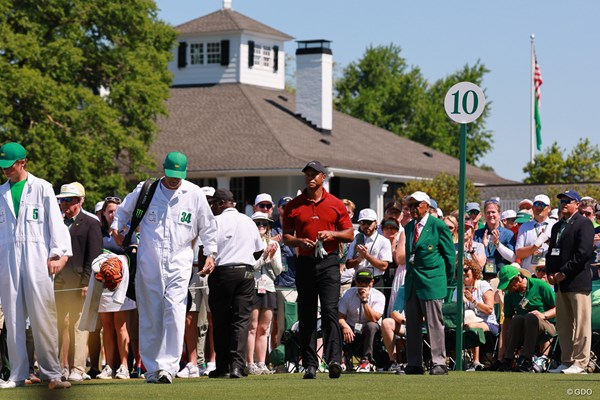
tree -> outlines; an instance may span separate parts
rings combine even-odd
[[[535,156],[533,163],[529,162],[522,170],[530,175],[524,179],[524,183],[536,184],[590,182],[593,181],[600,181],[600,151],[596,145],[592,145],[588,138],[580,139],[565,160],[563,157],[564,150],[555,142],[542,153]]]
[[[340,79],[336,83],[337,96],[335,103],[337,109],[355,117],[458,158],[460,151],[458,126],[447,117],[443,105],[445,94],[452,85],[461,81],[469,81],[481,86],[485,73],[490,72],[479,61],[472,67],[465,65],[463,69],[431,84],[426,81],[418,67],[409,67],[401,54],[401,47],[392,44],[388,46],[368,47],[361,59],[345,68]],[[485,120],[490,110],[489,101],[484,114],[475,122],[469,125],[467,143],[467,162],[474,164],[478,161],[491,149],[492,137],[491,132],[485,130]]]
[[[397,193],[398,197],[403,197],[411,194],[417,191],[422,191],[426,193],[437,202],[439,208],[443,210],[446,215],[457,209],[459,205],[459,177],[442,173],[431,180],[412,180],[407,182],[401,192]],[[467,179],[465,195],[466,202],[472,201],[479,202],[480,197],[478,189],[474,186],[473,182]]]
[[[172,77],[167,68],[176,34],[172,28],[158,19],[156,6],[153,0],[131,0],[127,1],[105,0],[88,1],[84,0],[7,0],[0,3],[0,78],[3,83],[0,87],[0,142],[18,141],[26,147],[30,161],[28,169],[55,184],[79,181],[84,185],[91,203],[107,194],[124,192],[125,183],[124,174],[137,175],[155,165],[148,151],[156,130],[155,118],[166,113],[165,101],[168,97]]]

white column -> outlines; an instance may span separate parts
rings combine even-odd
[[[377,214],[379,220],[383,219],[384,209],[384,195],[387,191],[388,185],[384,183],[384,180],[379,178],[373,178],[369,179],[370,193],[370,206]]]
[[[327,192],[330,192],[330,188],[329,184],[331,179],[334,177],[334,173],[329,171],[328,172],[327,176],[323,184],[323,186]]]
[[[230,181],[231,177],[227,176],[220,176],[222,177],[217,177],[217,188],[219,189],[223,189],[230,190]]]

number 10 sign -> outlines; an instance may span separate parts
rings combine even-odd
[[[454,121],[463,124],[472,122],[479,118],[483,112],[485,107],[485,97],[483,91],[476,85],[470,82],[460,82],[451,87],[445,96],[444,105],[447,115]]]

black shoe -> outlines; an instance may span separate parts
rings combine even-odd
[[[243,372],[243,369],[237,367],[232,369],[230,374],[229,375],[230,378],[244,378],[246,377]]]
[[[96,379],[97,375],[99,375],[101,371],[97,370],[99,369],[91,368],[87,373],[91,378],[92,379]]]
[[[424,371],[423,367],[419,366],[410,366],[410,365],[406,367],[404,371],[406,375],[423,375],[424,373]]]
[[[334,379],[335,379],[339,378],[342,372],[342,368],[338,362],[333,361],[331,362],[330,362],[328,366],[329,374],[329,378]]]
[[[221,369],[216,369],[214,370],[209,372],[208,377],[211,378],[226,378],[230,376],[229,372]]]
[[[448,369],[446,365],[436,365],[432,367],[429,373],[431,375],[448,375]]]
[[[498,372],[512,372],[513,370],[513,360],[509,359],[504,359],[500,364],[496,370]]]
[[[310,367],[307,367],[305,373],[303,377],[303,379],[316,379],[316,367],[312,366],[308,366]]]
[[[535,372],[533,369],[533,364],[531,359],[524,359],[516,369],[516,372]]]

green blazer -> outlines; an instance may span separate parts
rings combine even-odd
[[[451,233],[443,221],[430,215],[413,250],[413,241],[415,220],[410,221],[405,227],[406,235],[406,242],[405,246],[406,254],[405,301],[407,301],[414,285],[416,296],[421,300],[434,300],[446,298],[447,292],[447,286],[453,282],[456,259],[456,252]],[[414,253],[414,259],[411,263],[411,257]]]

